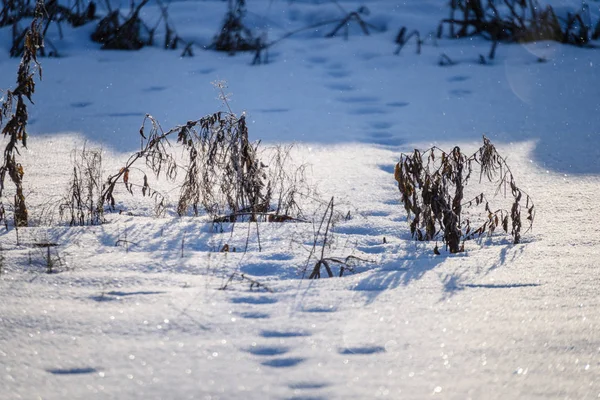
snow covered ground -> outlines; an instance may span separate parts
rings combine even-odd
[[[313,280],[301,279],[314,238],[313,223],[259,224],[260,250],[256,224],[224,224],[221,233],[203,218],[154,217],[140,198],[124,196],[119,200],[133,215],[107,214],[108,224],[92,227],[38,226],[2,234],[0,294],[0,398],[51,399],[105,398],[292,399],[423,399],[588,399],[600,397],[600,237],[597,226],[600,221],[600,52],[545,42],[527,45],[500,45],[493,63],[480,66],[478,54],[487,54],[490,44],[480,39],[427,41],[419,56],[411,42],[396,56],[393,40],[400,26],[432,33],[447,12],[445,1],[419,0],[399,2],[372,0],[367,20],[383,30],[366,37],[354,30],[348,40],[322,37],[331,27],[290,37],[273,46],[268,65],[251,66],[252,54],[231,56],[196,48],[194,58],[179,58],[180,52],[149,48],[136,52],[102,51],[80,32],[92,30],[91,24],[52,40],[64,57],[41,59],[44,79],[38,84],[31,112],[29,149],[22,151],[27,197],[33,221],[50,222],[46,211],[67,189],[73,149],[102,147],[105,174],[114,173],[139,145],[138,131],[144,115],[150,112],[166,129],[224,108],[210,82],[226,79],[234,112],[246,112],[251,138],[268,144],[295,143],[294,159],[309,165],[308,178],[326,201],[334,195],[337,211],[351,218],[337,220],[327,255],[343,258],[350,254],[370,261],[343,278]],[[518,184],[533,197],[538,211],[534,227],[517,246],[501,235],[470,242],[465,253],[434,255],[430,244],[412,241],[392,172],[401,152],[430,147],[477,149],[484,133],[507,158]],[[249,20],[273,40],[294,29],[340,15],[338,7],[328,2],[248,1]],[[201,46],[210,44],[227,4],[220,1],[172,2],[169,14],[180,36]],[[10,28],[0,30],[0,88],[12,88],[18,60],[8,58]],[[45,274],[47,250],[29,246],[40,241],[57,242],[50,255],[63,261],[59,274]],[[256,280],[272,291],[250,289],[248,281],[228,280],[234,271]],[[458,64],[445,67],[437,65],[442,52]],[[218,252],[225,244],[242,250],[248,241],[247,252]],[[158,10],[150,3],[144,17],[155,18]],[[552,2],[560,7],[577,6],[576,0]],[[593,16],[600,14],[597,2],[589,3]],[[318,224],[324,210],[322,206],[312,216]],[[363,3],[341,2],[351,11]]]

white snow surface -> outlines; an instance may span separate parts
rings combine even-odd
[[[496,59],[486,66],[478,64],[479,55],[488,53],[490,43],[480,38],[427,40],[419,56],[412,41],[396,56],[393,39],[401,25],[428,35],[448,13],[446,1],[421,0],[397,1],[340,2],[347,11],[366,3],[372,13],[364,18],[383,30],[367,36],[352,28],[349,39],[323,37],[333,26],[287,38],[271,48],[269,64],[250,66],[253,54],[228,55],[203,49],[221,25],[226,1],[184,1],[170,3],[169,16],[181,37],[196,42],[194,58],[179,58],[180,52],[148,47],[136,52],[104,51],[86,38],[94,24],[75,29],[64,26],[64,39],[50,29],[48,37],[63,57],[39,59],[44,70],[30,107],[29,146],[21,151],[28,202],[34,226],[2,233],[0,289],[0,399],[368,399],[380,397],[395,399],[590,399],[600,397],[600,234],[600,51],[549,43],[499,45]],[[338,212],[351,218],[337,220],[326,255],[343,258],[350,255],[370,260],[342,278],[301,279],[324,206],[313,208],[309,223],[223,224],[221,233],[204,217],[154,217],[147,199],[120,193],[123,214],[110,213],[102,226],[70,227],[46,214],[66,191],[74,149],[103,148],[104,174],[115,173],[139,146],[139,127],[146,112],[169,128],[223,109],[211,81],[226,80],[232,109],[247,116],[251,138],[267,145],[296,143],[292,153],[296,162],[308,164],[308,178],[326,202],[333,195]],[[392,171],[402,152],[433,146],[477,150],[484,133],[506,157],[519,186],[533,197],[537,211],[534,227],[517,246],[500,234],[470,242],[462,254],[433,254],[433,245],[412,240]],[[248,0],[248,22],[273,40],[305,25],[340,16],[339,8],[330,2]],[[18,60],[8,58],[11,28],[0,29],[0,88],[12,89]],[[59,244],[50,250],[64,261],[57,274],[45,274],[46,250],[29,246],[41,240]],[[229,276],[243,274],[266,286],[270,292]],[[560,10],[580,7],[579,1],[552,1]],[[151,2],[142,16],[152,21],[159,13]],[[442,52],[458,64],[445,67],[437,65]],[[599,14],[597,2],[589,2],[593,18]],[[225,243],[238,252],[218,252]],[[131,244],[115,246],[120,239]]]

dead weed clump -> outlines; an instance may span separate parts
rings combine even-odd
[[[450,5],[450,16],[440,22],[438,29],[438,37],[443,36],[444,26],[448,26],[448,33],[451,38],[460,38],[479,35],[494,42],[526,42],[550,40],[572,45],[583,46],[589,44],[590,39],[600,37],[600,20],[593,31],[590,20],[589,6],[584,5],[578,13],[568,13],[565,17],[557,15],[553,7],[549,5],[543,6],[536,0],[451,0]],[[490,58],[493,59],[493,49],[490,53]]]
[[[140,10],[147,4],[149,0],[143,0],[135,6],[132,1],[129,15],[123,17],[119,9],[113,10],[109,9],[108,14],[99,21],[95,31],[91,34],[91,39],[97,43],[101,43],[103,49],[129,50],[138,50],[145,46],[152,46],[154,38],[154,30],[148,27],[140,17]]]
[[[59,207],[59,214],[62,220],[68,220],[69,226],[99,225],[104,222],[103,211],[103,204],[100,200],[102,185],[102,153],[101,149],[89,149],[85,147],[79,152],[73,152],[73,173],[68,185],[67,193],[64,196]]]
[[[32,103],[32,96],[35,90],[35,74],[38,73],[41,80],[41,67],[37,60],[37,51],[43,47],[42,25],[43,21],[43,2],[39,0],[36,7],[35,16],[24,37],[24,49],[17,73],[17,87],[12,91],[6,91],[5,97],[0,106],[0,128],[2,128],[2,135],[8,139],[3,155],[3,162],[0,166],[0,221],[4,221],[8,227],[6,212],[2,200],[4,194],[6,177],[7,173],[15,187],[13,206],[14,223],[16,227],[28,226],[28,211],[26,206],[23,185],[24,170],[22,165],[16,161],[16,157],[19,153],[18,146],[27,147],[27,135],[26,128],[28,121],[28,116],[26,100]]]
[[[0,11],[0,28],[6,26],[12,25],[12,45],[10,51],[11,57],[18,57],[22,55],[25,48],[25,38],[28,30],[21,28],[20,23],[23,19],[30,18],[35,18],[37,14],[38,4],[40,6],[44,17],[44,26],[40,25],[40,30],[44,37],[51,24],[56,24],[61,38],[63,33],[61,24],[66,23],[76,28],[96,19],[96,4],[94,1],[82,0],[76,0],[68,6],[62,4],[57,0],[43,0],[39,2],[28,0],[2,0],[2,8]],[[50,42],[47,43],[53,50],[46,54],[44,48],[39,49],[41,56],[59,56],[56,50]]]
[[[244,24],[243,20],[246,14],[246,0],[228,0],[228,10],[225,15],[223,23],[218,33],[214,38],[210,48],[218,51],[227,52],[230,54],[234,54],[238,52],[249,51],[258,51],[261,47],[260,38],[254,36],[251,30]]]
[[[431,241],[441,239],[452,254],[464,251],[464,242],[469,239],[479,237],[486,233],[491,235],[496,229],[500,228],[511,235],[515,244],[521,241],[522,229],[524,222],[530,230],[536,213],[533,202],[529,195],[517,187],[513,175],[504,158],[500,156],[491,142],[484,135],[483,146],[472,155],[465,155],[457,145],[450,153],[436,147],[422,152],[415,149],[412,154],[402,154],[395,168],[395,176],[401,195],[401,200],[409,217],[411,235],[419,241]],[[480,192],[473,199],[465,201],[465,189],[475,168],[479,169],[479,186],[489,181],[495,188],[494,196],[500,193],[513,199],[510,209],[493,209],[485,192]],[[482,207],[479,223],[464,211],[473,207]],[[522,212],[523,207],[526,215],[523,222]],[[437,243],[434,252],[439,255]]]
[[[304,175],[304,167],[290,167],[290,148],[280,147],[275,149],[270,167],[259,158],[259,143],[252,143],[249,139],[245,115],[237,116],[230,110],[225,112],[218,112],[174,128],[165,132],[151,115],[146,116],[140,130],[141,149],[130,157],[123,168],[108,178],[102,190],[101,201],[114,210],[116,204],[115,193],[116,185],[123,185],[131,195],[137,189],[145,196],[155,197],[157,213],[161,214],[168,205],[164,195],[150,186],[148,175],[136,165],[143,159],[146,166],[157,178],[162,177],[179,185],[179,194],[175,209],[179,216],[208,214],[214,222],[262,221],[279,222],[302,219],[299,197],[310,190]],[[181,150],[183,155],[181,162],[176,158],[174,152]],[[170,143],[176,137],[177,148]],[[223,85],[219,86],[224,99]]]

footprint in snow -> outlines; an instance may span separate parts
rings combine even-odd
[[[69,105],[73,108],[85,108],[93,104],[94,103],[90,102],[82,101],[83,102],[78,102],[72,103]]]
[[[292,254],[286,253],[271,253],[264,255],[262,258],[266,260],[286,261],[291,260],[294,258]]]
[[[448,77],[448,82],[463,82],[471,78],[469,76],[457,75],[458,76],[453,76],[449,78]]]
[[[254,355],[261,356],[277,356],[282,355],[288,352],[290,348],[284,347],[275,347],[259,346],[256,346],[246,349],[246,351]]]
[[[329,307],[318,307],[306,308],[302,309],[303,312],[318,313],[328,313],[337,311],[338,310],[334,307],[333,306]]]
[[[407,102],[400,101],[397,101],[393,102],[389,102],[385,104],[387,105],[385,106],[398,108],[407,106],[411,103]]]
[[[385,352],[385,348],[381,346],[366,346],[364,347],[352,347],[341,349],[338,352],[343,355],[367,355]]]
[[[377,210],[374,210],[370,211],[366,211],[362,213],[361,214],[367,217],[386,217],[390,215],[390,213],[389,211]]]
[[[321,389],[330,386],[330,384],[329,383],[319,382],[298,382],[296,383],[291,383],[287,386],[291,389],[299,390],[314,389]]]
[[[107,301],[120,300],[125,297],[131,296],[148,295],[162,294],[166,292],[162,291],[132,291],[128,292],[124,291],[109,291],[99,295],[91,296],[89,298],[96,301],[101,302]]]
[[[311,334],[306,332],[300,331],[283,331],[267,330],[263,330],[260,335],[265,338],[282,338],[303,337],[310,336]]]
[[[141,112],[117,112],[113,113],[101,114],[101,116],[114,117],[114,118],[125,117],[142,117],[146,115],[145,113]]]
[[[267,360],[261,363],[262,365],[277,368],[284,368],[293,367],[306,360],[303,358],[277,358],[275,359]]]
[[[147,88],[142,89],[144,90],[142,91],[149,92],[157,92],[166,90],[166,87],[164,86],[151,86]]]
[[[88,367],[85,367],[81,368],[70,368],[64,369],[60,368],[54,369],[47,369],[46,371],[52,374],[57,375],[73,375],[88,374],[97,372],[97,368]]]
[[[192,75],[200,74],[204,75],[209,74],[215,71],[215,68],[204,68],[206,69],[201,69],[190,71],[189,74]]]
[[[277,302],[277,299],[271,297],[263,296],[249,296],[245,297],[240,297],[232,298],[230,301],[235,304],[273,304]]]
[[[256,312],[242,312],[244,313],[240,313],[239,316],[246,319],[265,319],[270,317],[270,315],[266,313]]]
[[[459,97],[464,97],[472,93],[472,91],[471,90],[459,89],[453,89],[455,90],[450,90],[449,92],[452,96]]]
[[[389,122],[379,121],[374,121],[369,124],[371,128],[381,130],[385,130],[390,128],[394,125],[393,124]]]

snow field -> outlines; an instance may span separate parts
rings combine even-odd
[[[137,133],[145,112],[154,115],[166,129],[215,111],[221,107],[210,81],[227,80],[233,109],[247,114],[251,138],[270,144],[295,142],[294,161],[309,164],[308,177],[326,202],[334,195],[337,210],[351,219],[337,219],[328,256],[355,256],[371,260],[341,279],[300,280],[314,236],[314,223],[259,224],[261,252],[255,223],[224,224],[222,233],[204,218],[156,217],[148,200],[123,193],[119,205],[132,214],[108,214],[109,223],[94,227],[38,226],[8,233],[1,235],[3,270],[0,282],[0,398],[368,399],[377,397],[419,399],[434,397],[449,399],[590,399],[599,396],[600,359],[598,291],[599,133],[598,52],[553,44],[501,45],[493,65],[477,65],[478,54],[487,54],[489,44],[479,39],[428,43],[418,57],[410,44],[394,57],[393,37],[402,24],[428,33],[447,12],[438,1],[368,2],[373,22],[388,29],[365,38],[357,31],[348,40],[323,38],[323,30],[293,37],[273,47],[270,64],[250,68],[250,55],[229,56],[197,49],[194,59],[178,59],[178,53],[153,48],[131,53],[103,51],[83,37],[53,41],[64,49],[65,58],[41,60],[44,72],[31,111],[29,148],[21,153],[33,221],[58,221],[43,213],[45,205],[55,205],[70,177],[72,150],[102,147],[105,174],[116,172],[139,145]],[[434,256],[433,245],[412,241],[392,172],[400,153],[432,146],[477,150],[485,133],[506,157],[518,184],[535,200],[537,215],[533,230],[517,246],[501,235],[470,242],[464,254]],[[250,4],[254,24],[267,27],[270,38],[337,12],[334,5],[267,1]],[[224,2],[173,2],[170,14],[181,36],[206,46],[220,23]],[[46,250],[28,245],[41,240],[59,243],[50,253],[64,262],[58,274],[44,274]],[[11,88],[17,61],[0,52],[0,87]],[[248,282],[235,279],[220,290],[234,272],[255,279],[274,291],[250,290]],[[308,214],[318,223],[325,206],[307,202]],[[436,64],[442,52],[459,63],[446,69]],[[159,187],[176,198],[176,185],[160,181]],[[239,251],[219,253],[225,243]],[[2,43],[9,43],[9,31],[1,30]],[[358,8],[358,3],[342,2],[346,9]]]

